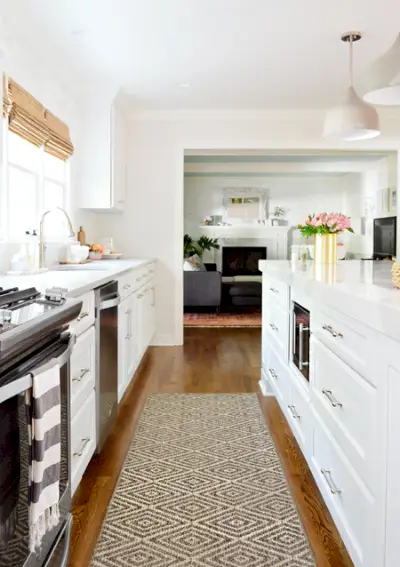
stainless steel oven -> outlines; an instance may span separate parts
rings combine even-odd
[[[306,308],[295,302],[293,302],[292,337],[292,358],[293,362],[307,381],[309,381],[310,347],[310,313]]]
[[[66,333],[34,349],[28,349],[18,357],[18,361],[7,367],[0,367],[0,566],[15,567],[66,567],[68,558],[69,538],[71,523],[70,507],[71,503],[69,449],[70,436],[69,419],[69,359],[76,338]],[[24,395],[26,390],[32,387],[32,378],[29,372],[33,370],[38,375],[53,359],[57,359],[60,369],[61,405],[61,451],[60,474],[60,523],[44,536],[41,548],[35,554],[29,551],[28,495],[28,429],[26,416]]]

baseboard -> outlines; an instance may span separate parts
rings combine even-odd
[[[152,340],[150,344],[150,346],[181,346],[181,343],[177,342],[175,338],[172,334],[156,334]]]
[[[274,393],[270,391],[268,391],[267,384],[266,386],[265,381],[261,378],[258,383],[262,394],[263,394],[264,397],[274,397]]]

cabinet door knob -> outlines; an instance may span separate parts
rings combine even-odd
[[[73,382],[75,381],[80,382],[86,374],[90,372],[90,369],[88,368],[83,368],[85,369],[81,369],[79,376],[73,378],[72,380]]]
[[[337,338],[343,338],[343,334],[339,332],[335,331],[331,325],[323,325],[322,328],[324,330],[331,334],[332,337]]]
[[[273,323],[270,323],[269,325],[271,329],[271,330],[276,331],[278,331],[278,327]]]
[[[321,472],[332,494],[340,494],[342,490],[338,489],[332,479],[330,470],[321,468]]]
[[[81,312],[77,319],[78,322],[85,318],[85,317],[89,316],[89,312]]]
[[[273,378],[278,379],[278,376],[275,370],[276,369],[271,368],[267,370],[269,371],[269,373]]]
[[[83,443],[81,448],[78,452],[74,452],[73,455],[75,457],[81,457],[86,447],[90,441],[91,439],[90,437],[86,437],[81,440]]]
[[[333,407],[343,407],[343,404],[336,399],[333,394],[331,390],[322,389],[322,392],[327,398]]]
[[[300,415],[298,414],[294,405],[288,405],[288,407],[294,419],[300,419]]]

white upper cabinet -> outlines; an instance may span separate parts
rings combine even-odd
[[[80,207],[100,211],[118,212],[124,210],[126,190],[126,152],[127,146],[126,141],[127,133],[126,118],[121,107],[110,97],[94,95],[84,108],[79,144],[79,155],[77,180],[79,184]]]

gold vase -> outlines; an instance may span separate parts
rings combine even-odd
[[[318,234],[314,235],[314,260],[316,263],[329,264],[337,264],[337,235],[333,233],[331,234]]]

